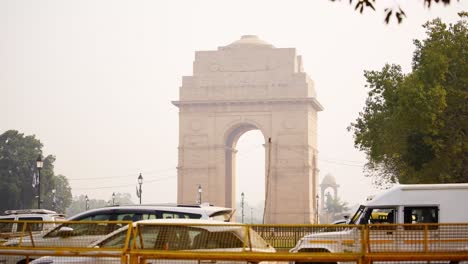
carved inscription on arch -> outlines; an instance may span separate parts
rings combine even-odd
[[[228,80],[220,81],[209,79],[200,79],[195,82],[189,87],[183,87],[184,91],[190,98],[195,99],[238,99],[242,98],[246,99],[255,98],[268,98],[270,94],[270,89],[283,88],[287,88],[288,84],[284,82],[261,81],[250,78],[244,78],[241,77],[237,78],[233,78]]]

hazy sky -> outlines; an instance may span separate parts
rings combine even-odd
[[[253,34],[279,48],[294,47],[303,58],[304,69],[315,82],[319,101],[326,109],[319,114],[318,135],[320,180],[328,173],[334,175],[340,185],[339,195],[351,204],[360,202],[367,196],[377,192],[362,172],[365,156],[354,148],[352,134],[345,129],[356,117],[364,105],[366,93],[363,70],[380,70],[385,63],[399,63],[406,72],[410,70],[414,39],[420,39],[425,36],[422,24],[429,19],[440,17],[448,23],[458,20],[457,12],[468,9],[468,0],[453,1],[450,6],[435,5],[429,10],[423,7],[423,0],[399,0],[408,15],[402,24],[384,24],[383,8],[396,2],[377,0],[377,13],[369,10],[362,16],[345,1],[332,2],[327,0],[281,1],[240,0],[232,1],[215,0],[211,1],[130,1],[112,0],[104,1],[68,0],[44,1],[0,0],[0,134],[12,128],[28,135],[35,134],[44,145],[44,154],[56,155],[55,172],[68,177],[74,195],[86,194],[94,199],[110,199],[112,192],[129,192],[136,203],[135,188],[140,171],[144,176],[143,203],[176,202],[176,174],[178,138],[178,109],[170,103],[177,99],[182,76],[191,74],[195,50],[213,50],[239,39],[241,35]],[[248,203],[258,204],[264,195],[264,157],[262,137],[259,132],[250,132],[241,137],[239,144],[237,192],[244,192]]]

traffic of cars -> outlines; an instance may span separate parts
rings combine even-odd
[[[145,220],[166,219],[194,219],[216,221],[224,222],[229,221],[233,214],[233,210],[229,208],[213,206],[206,204],[187,205],[173,204],[159,204],[155,205],[131,205],[123,206],[117,205],[85,211],[70,218],[64,223],[56,224],[51,225],[53,219],[33,217],[32,222],[27,222],[26,225],[36,226],[41,225],[48,225],[54,227],[45,232],[30,237],[28,232],[19,232],[22,236],[12,238],[0,245],[5,249],[0,250],[0,263],[7,264],[26,263],[27,256],[21,254],[15,255],[8,252],[9,248],[28,247],[85,247],[98,241],[123,226],[128,226],[129,223]],[[12,223],[8,219],[0,223],[4,225],[4,230]],[[38,215],[44,215],[43,212],[34,212]],[[48,211],[50,215],[56,212]],[[28,257],[29,261],[35,257]]]

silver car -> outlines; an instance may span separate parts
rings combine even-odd
[[[128,240],[128,226],[122,228],[114,232],[97,242],[88,247],[97,249],[90,252],[85,253],[89,254],[103,255],[111,252],[115,252],[116,257],[92,257],[88,256],[80,257],[78,255],[70,257],[58,256],[50,256],[39,258],[30,263],[34,264],[73,263],[88,264],[105,263],[114,264],[121,263],[121,253],[117,251],[111,251],[110,249],[122,249],[126,246],[132,247],[144,252],[145,251],[150,252],[156,250],[178,250],[194,252],[241,252],[246,251],[270,253],[276,252],[274,248],[267,243],[253,230],[243,225],[236,224],[217,221],[172,219],[173,220],[149,220],[133,223],[134,228],[138,224],[135,239]],[[156,259],[147,259],[145,263],[150,264],[171,262],[169,263],[198,264],[199,260],[178,260]],[[128,245],[124,245],[126,241],[130,241]],[[246,239],[247,233],[249,234],[249,239]]]

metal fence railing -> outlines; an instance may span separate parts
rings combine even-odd
[[[34,264],[64,263],[73,258],[73,263],[170,263],[193,260],[198,264],[202,262],[270,262],[313,263],[323,262],[332,263],[344,262],[367,263],[374,261],[437,261],[455,263],[461,261],[468,261],[468,224],[407,224],[403,225],[385,224],[361,225],[248,225],[229,223],[210,224],[206,222],[139,222],[135,223],[122,221],[64,221],[44,234],[35,234],[32,228],[38,221],[22,221],[20,232],[0,245],[0,264],[28,263],[35,258]]]

